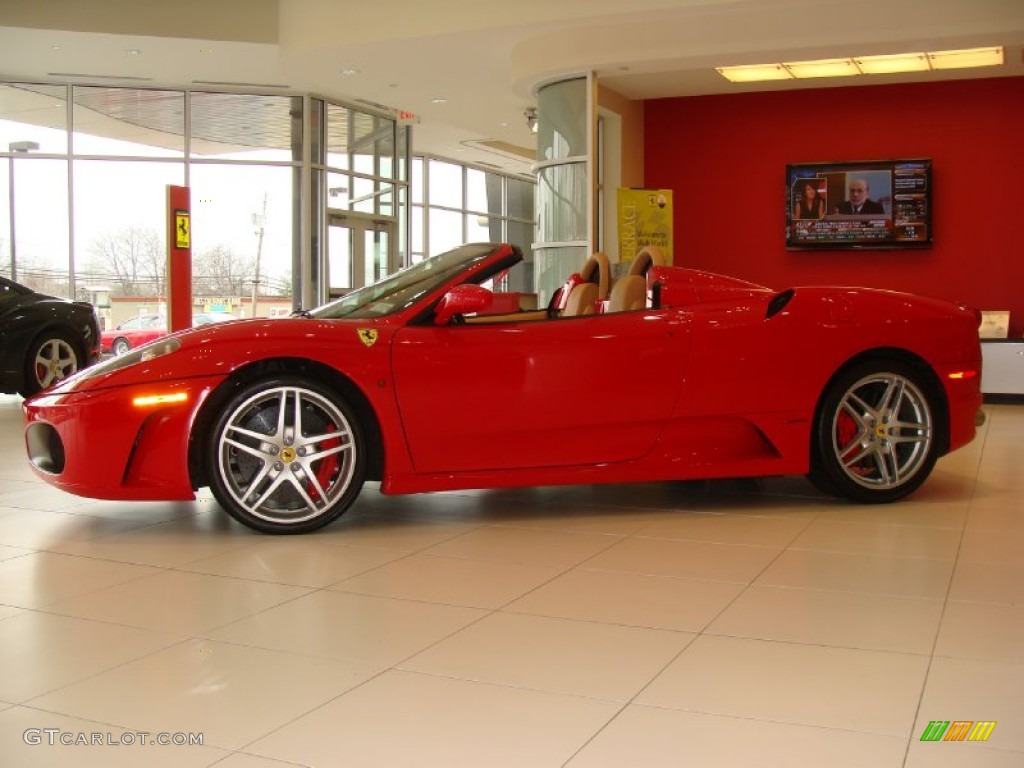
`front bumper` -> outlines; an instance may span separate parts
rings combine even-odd
[[[129,500],[186,500],[194,498],[189,468],[189,440],[196,415],[209,393],[222,381],[224,377],[204,377],[163,384],[143,384],[105,389],[40,395],[24,402],[26,448],[31,466],[37,475],[50,484],[72,494],[93,498]],[[175,402],[150,401],[138,404],[137,399],[173,395],[183,399]]]

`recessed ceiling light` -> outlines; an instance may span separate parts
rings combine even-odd
[[[435,97],[431,99],[431,103],[436,104],[442,104],[447,103],[447,99],[442,97]]]
[[[130,56],[138,56],[142,54],[142,49],[133,48],[131,49],[126,49],[125,53]]]
[[[347,67],[340,70],[340,73],[345,76],[353,76],[361,74],[361,70],[357,68],[353,67]]]

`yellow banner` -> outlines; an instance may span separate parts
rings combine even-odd
[[[647,246],[658,246],[665,256],[667,264],[672,264],[672,236],[673,220],[672,189],[619,188],[617,198],[619,253],[619,260],[624,263],[632,261],[638,251]]]

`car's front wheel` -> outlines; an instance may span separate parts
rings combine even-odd
[[[364,482],[366,449],[359,420],[347,402],[337,393],[317,383],[285,376],[253,383],[232,397],[223,407],[215,423],[208,449],[208,473],[212,490],[220,505],[237,520],[259,531],[271,533],[303,533],[322,527],[339,517],[354,501]]]
[[[27,397],[49,387],[76,372],[81,366],[81,358],[73,342],[60,333],[54,332],[43,333],[33,341],[28,350],[24,382],[21,394]]]
[[[813,435],[810,478],[818,487],[860,502],[875,503],[895,501],[916,490],[929,476],[938,457],[939,429],[938,402],[929,383],[913,368],[898,361],[874,361],[852,367],[834,380],[818,411]]]
[[[116,356],[122,355],[130,350],[130,345],[126,338],[117,338],[112,346],[112,353]]]

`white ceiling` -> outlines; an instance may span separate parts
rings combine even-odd
[[[627,13],[621,0],[250,0],[132,0],[48,0],[44,2],[0,1],[0,79],[148,86],[251,88],[269,92],[305,92],[414,113],[419,121],[414,131],[415,150],[528,174],[533,141],[522,112],[534,103],[536,85],[566,74],[594,71],[602,84],[631,99],[979,77],[1024,76],[1024,0],[630,0]],[[714,66],[986,46],[1005,46],[1007,63],[997,68],[745,85],[731,84],[714,71]],[[480,146],[488,140],[522,148],[508,153]]]

